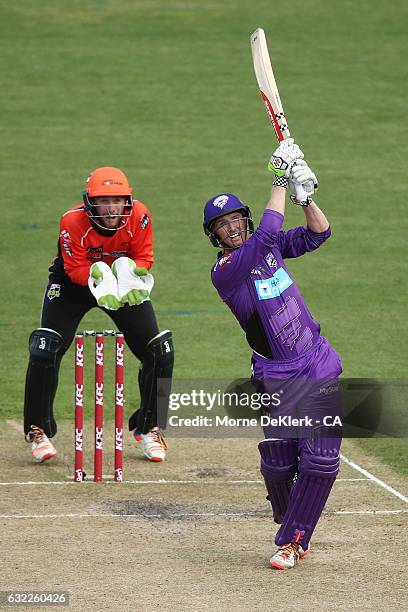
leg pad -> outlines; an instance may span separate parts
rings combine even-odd
[[[167,330],[154,337],[147,345],[142,356],[139,374],[139,383],[141,399],[141,407],[129,418],[129,427],[131,431],[135,429],[144,434],[157,425],[162,429],[166,428],[169,398],[171,387],[171,382],[174,360],[174,351],[171,332]]]
[[[339,452],[341,441],[340,437],[323,437],[328,435],[327,428],[316,428],[312,439],[300,439],[299,444],[299,475],[292,489],[288,508],[282,525],[277,534],[275,541],[279,546],[295,541],[301,543],[303,548],[307,547],[313,532],[322,513],[338,473],[340,460]]]
[[[267,439],[260,442],[258,447],[261,457],[260,470],[264,478],[268,494],[267,498],[271,505],[275,522],[279,524],[281,523],[286,512],[288,505],[293,482],[297,469],[298,446],[296,440],[286,439]]]
[[[48,437],[54,437],[57,427],[53,415],[53,404],[58,382],[58,372],[61,359],[65,351],[62,337],[58,332],[47,328],[40,328],[33,331],[29,340],[29,361],[26,378],[24,410],[24,430],[26,435],[33,424],[43,429]]]

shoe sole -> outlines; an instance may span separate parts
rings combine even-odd
[[[33,456],[33,461],[36,463],[43,463],[55,457],[56,453],[50,453],[40,458],[42,459],[38,459],[34,457]]]
[[[283,565],[280,565],[278,562],[274,561],[271,560],[270,563],[271,567],[278,570],[286,570],[293,569],[294,566],[295,568],[296,563],[295,565],[291,567],[287,567]]]

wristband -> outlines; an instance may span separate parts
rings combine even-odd
[[[288,186],[288,181],[286,177],[282,176],[276,176],[273,182],[273,186],[277,186],[282,187],[286,189]]]
[[[310,205],[312,201],[312,198],[309,196],[308,195],[305,202],[302,202],[298,201],[294,195],[290,195],[290,198],[293,204],[304,207],[306,207]]]

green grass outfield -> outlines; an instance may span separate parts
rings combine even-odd
[[[176,348],[175,377],[235,378],[248,375],[249,350],[235,320],[219,300],[209,281],[209,269],[216,253],[202,234],[202,207],[207,198],[222,191],[234,191],[251,206],[258,220],[269,193],[271,178],[265,168],[275,143],[256,87],[248,38],[256,26],[265,28],[286,113],[291,129],[321,181],[317,200],[332,221],[333,237],[319,252],[289,264],[323,332],[342,356],[346,376],[404,378],[407,364],[406,331],[407,278],[406,273],[406,167],[408,152],[406,113],[407,87],[407,3],[401,0],[389,4],[374,0],[352,1],[300,0],[284,3],[238,1],[148,0],[0,0],[0,112],[1,122],[0,181],[2,191],[1,414],[21,419],[28,334],[36,327],[49,264],[55,251],[60,214],[79,201],[85,176],[98,165],[116,165],[127,171],[137,197],[150,207],[154,220],[156,251],[154,302],[161,327],[173,329]],[[72,418],[72,367],[68,355],[62,369],[56,408],[58,417]],[[387,441],[380,457],[398,467],[407,448],[405,441]],[[104,315],[95,311],[88,315],[83,327],[109,326]],[[288,204],[286,228],[303,222],[302,211]],[[136,361],[126,371],[132,393],[136,388]],[[378,445],[366,442],[372,452],[378,452]]]

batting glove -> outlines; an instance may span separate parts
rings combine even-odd
[[[119,299],[117,281],[110,267],[104,262],[97,262],[92,265],[90,269],[90,273],[88,281],[88,286],[91,292],[94,296],[99,306],[100,306],[108,310],[118,310],[123,305]]]
[[[305,156],[298,145],[294,143],[293,138],[289,138],[282,141],[272,155],[268,165],[268,170],[278,175],[276,176],[289,178],[291,168],[295,160],[301,159]]]
[[[307,164],[305,160],[299,159],[292,165],[288,181],[288,185],[292,193],[291,199],[294,204],[306,206],[310,204],[311,198],[313,194],[318,188],[318,181],[316,176]]]
[[[127,257],[121,257],[114,261],[112,268],[113,273],[117,279],[118,293],[120,300],[124,303],[128,303],[130,306],[139,304],[150,299],[150,293],[154,284],[154,280],[152,275],[148,273],[146,269],[141,267],[137,267],[134,261]]]

